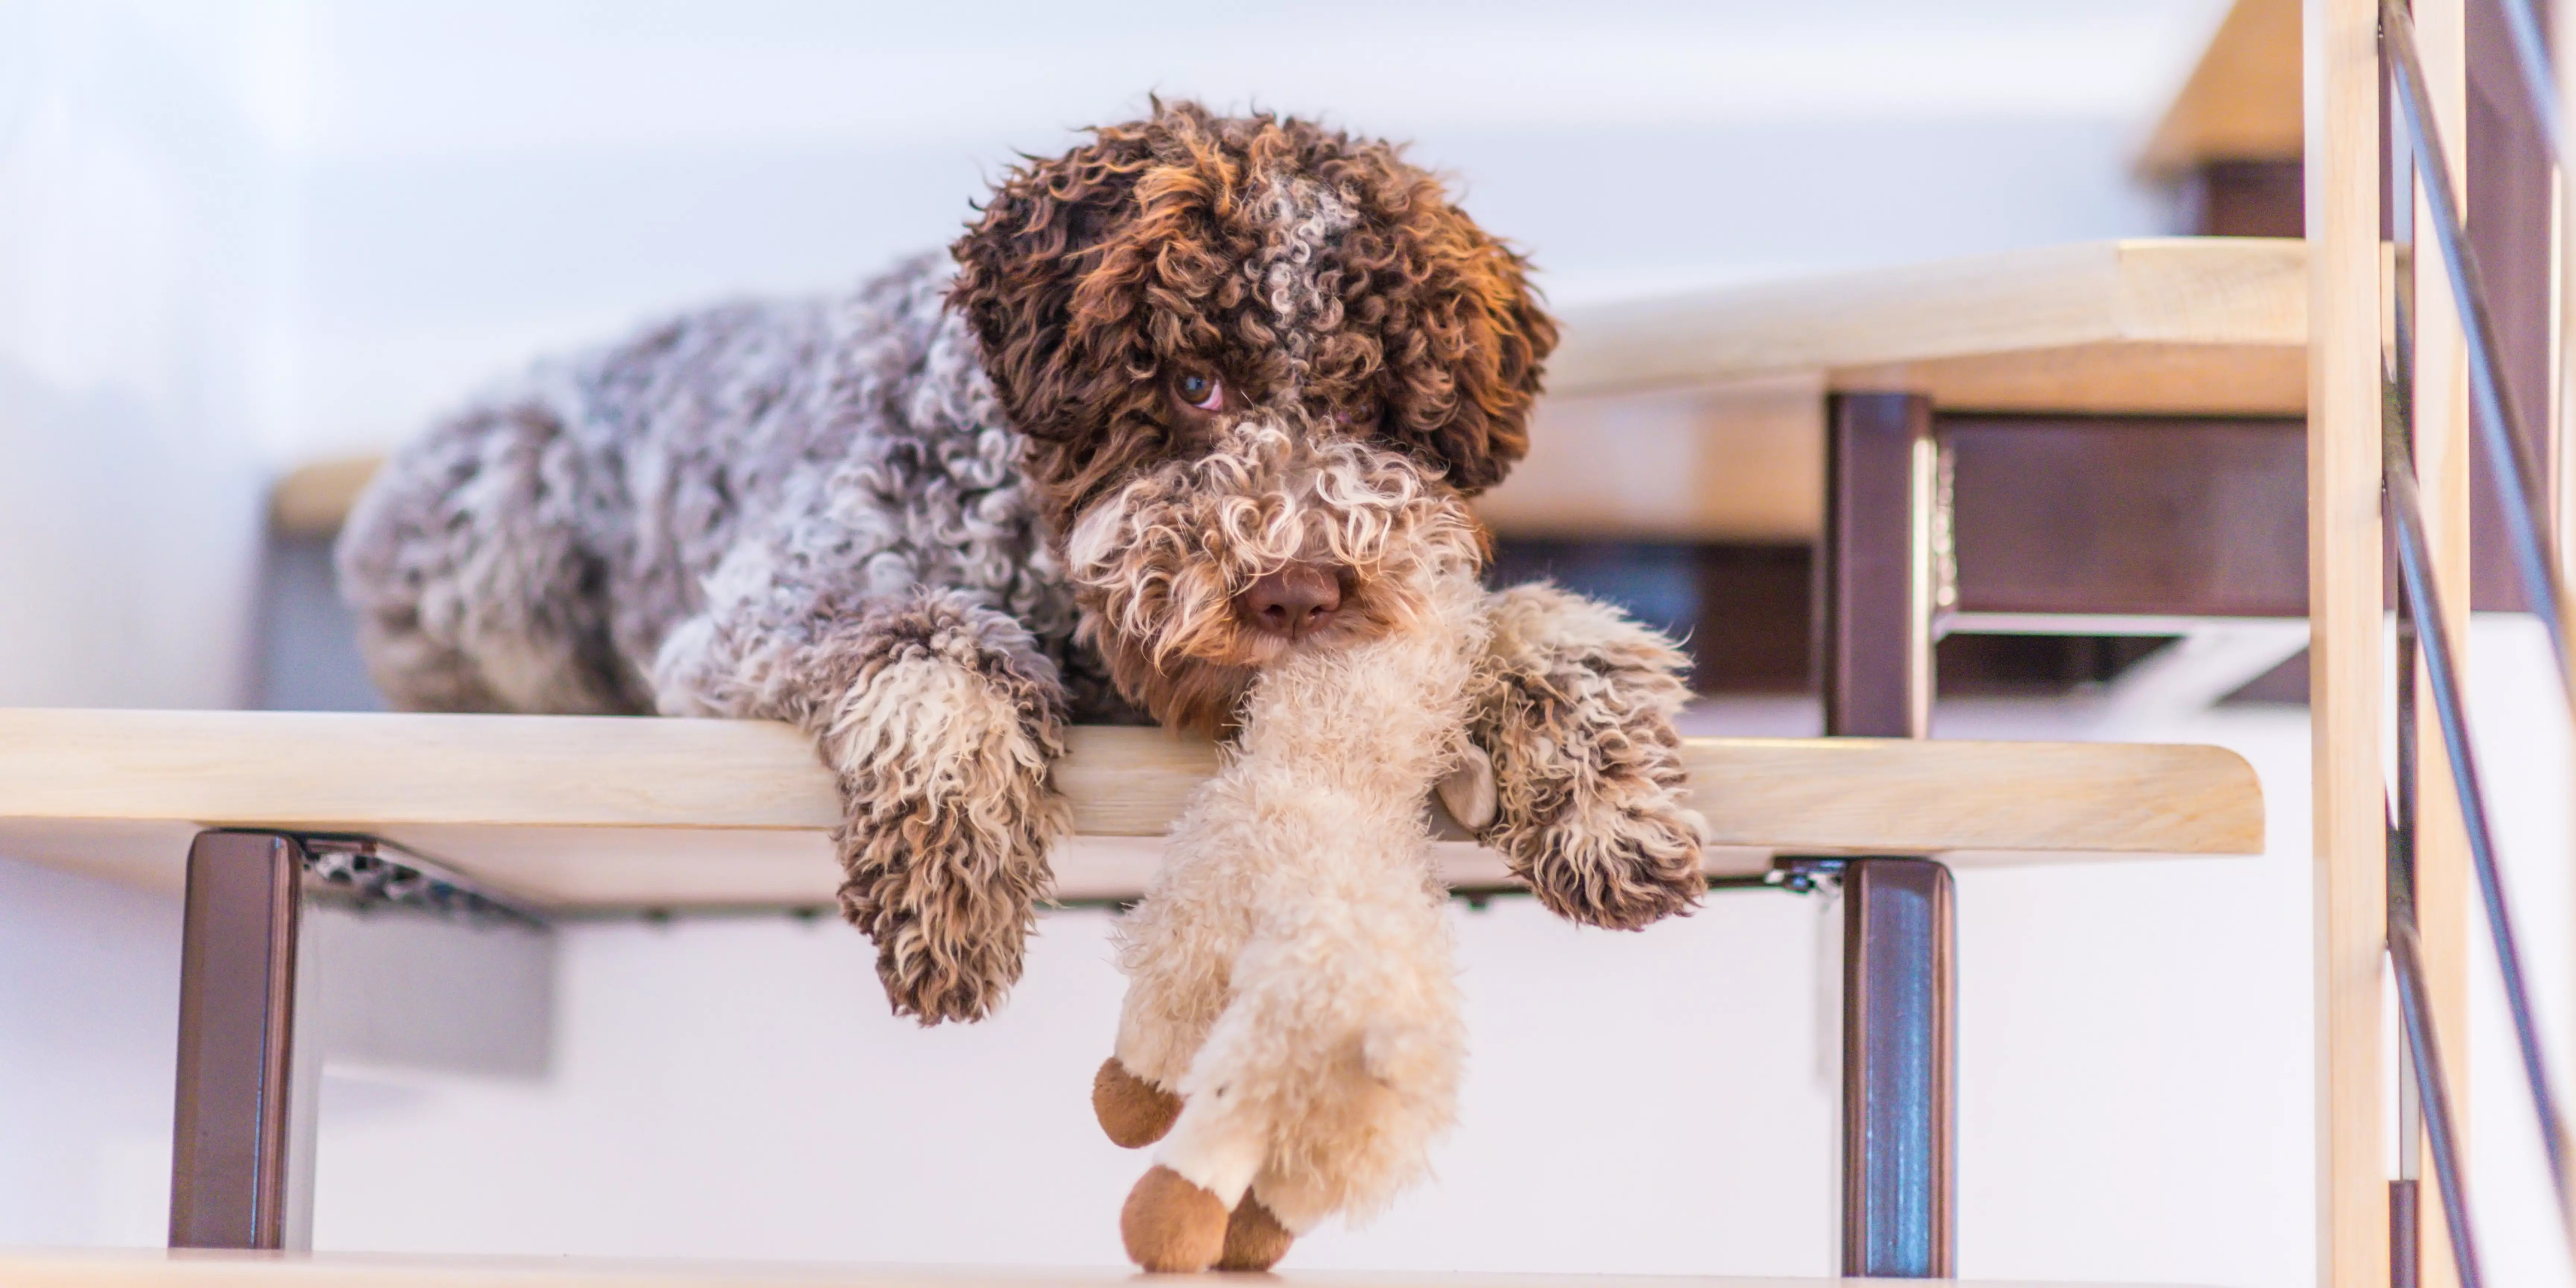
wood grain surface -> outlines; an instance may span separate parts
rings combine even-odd
[[[2316,1022],[2318,1273],[2320,1288],[2384,1288],[2390,1281],[2388,1138],[2390,1124],[2382,988],[2386,919],[2381,526],[2380,521],[2382,274],[2379,210],[2380,112],[2376,4],[2369,0],[2307,0],[2304,14],[2307,226],[2310,235],[2309,524]]]
[[[2167,177],[2209,162],[2287,160],[2300,158],[2303,140],[2301,60],[2301,0],[2235,0],[2186,83],[2160,119],[2138,161],[2139,171],[2152,177]]]
[[[824,833],[838,820],[835,786],[801,734],[773,723],[620,718],[109,710],[0,710],[0,839],[14,854],[145,884],[169,884],[192,831],[205,826],[259,826],[378,835],[533,902],[565,908],[824,902],[836,876]],[[2247,854],[2261,850],[2264,806],[2252,769],[2231,752],[2211,747],[2114,744],[1696,738],[1686,744],[1696,806],[1709,818],[1714,871],[1757,870],[1770,852],[1958,852],[1965,861],[2042,861],[2081,852],[2100,854]],[[1159,839],[1194,786],[1216,767],[1216,748],[1147,728],[1077,728],[1057,776],[1083,835],[1057,857],[1061,895],[1085,900],[1131,897],[1159,857]],[[1503,884],[1501,859],[1461,843],[1442,852],[1453,884]]]
[[[1817,372],[1832,389],[1925,391],[1944,409],[2295,415],[2304,406],[2305,244],[2283,238],[2175,238],[2086,243],[1565,310],[1565,338],[1549,365],[1549,390],[1558,397],[1731,383]]]

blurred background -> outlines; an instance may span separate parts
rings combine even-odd
[[[946,243],[1014,153],[1060,151],[1080,126],[1140,115],[1149,93],[1294,112],[1409,141],[1485,226],[1525,247],[1560,306],[2028,246],[2191,230],[2194,195],[2135,175],[2139,146],[2220,22],[2226,0],[1705,1],[978,4],[0,0],[0,705],[368,707],[315,536],[270,533],[268,488],[302,463],[382,447],[541,351],[606,340],[663,311],[736,294],[835,290],[903,253]],[[886,1017],[863,941],[829,917],[597,919],[521,940],[348,946],[351,1029],[324,1078],[318,1248],[1103,1264],[1119,1262],[1114,1212],[1141,1162],[1101,1141],[1086,1102],[1119,997],[1102,911],[1052,914],[1009,1012],[975,1028],[919,1031]],[[1940,735],[2206,741],[2238,748],[2263,775],[2273,830],[2264,858],[1971,872],[1960,876],[1963,1276],[2303,1286],[2314,1262],[2306,711],[2299,682],[2217,703],[2187,682],[2140,695],[2110,683],[2152,645],[2081,643],[1960,665],[1935,718]],[[1290,1267],[1823,1274],[1834,1264],[1836,955],[1828,900],[1748,892],[1640,936],[1571,929],[1523,900],[1457,907],[1474,1053],[1462,1128],[1439,1156],[1441,1177],[1373,1224],[1304,1242]],[[179,910],[173,900],[0,858],[0,1243],[158,1245],[166,1217]],[[1814,733],[1819,718],[1803,666],[1707,652],[1751,612],[1801,615],[1766,638],[1804,639],[1803,548],[1594,543],[1563,534],[1506,547],[1507,570],[1553,573],[1697,635],[1714,691],[1690,717],[1701,732]],[[2553,681],[2527,620],[2498,613],[2475,628],[2475,701],[2512,857],[2566,853],[2566,735],[2528,695]],[[2473,1049],[2479,1182],[2497,1225],[2491,1270],[2541,1264],[2549,1213],[2495,1017],[2480,1013]],[[2523,908],[2576,907],[2563,866],[2517,868]],[[2538,978],[2569,978],[2566,919],[2532,916]]]

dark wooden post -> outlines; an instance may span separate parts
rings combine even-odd
[[[190,851],[185,902],[172,1190],[169,1241],[172,1248],[281,1249],[309,1244],[311,1085],[297,1085],[295,1021],[304,847],[292,836],[252,832],[200,833]]]
[[[1845,1276],[1948,1277],[1955,1271],[1954,917],[1949,872],[1935,861],[1915,856],[1852,859],[1843,869],[1844,959],[1842,1269]],[[1820,557],[1820,655],[1826,733],[1839,736],[1926,737],[1933,689],[1932,634],[1943,523],[1930,401],[1915,394],[1848,394],[1835,397],[1830,408],[1825,526]]]

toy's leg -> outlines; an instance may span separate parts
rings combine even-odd
[[[1264,1268],[1284,1255],[1294,1237],[1336,1211],[1374,1209],[1426,1170],[1430,1142],[1453,1121],[1463,1044],[1445,917],[1425,891],[1393,889],[1347,904],[1317,906],[1278,936],[1251,944],[1237,964],[1239,993],[1214,1027],[1182,1084],[1187,1103],[1157,1156],[1158,1166],[1131,1198],[1127,1230],[1130,1255],[1149,1269]],[[1204,1250],[1213,1260],[1190,1264]]]
[[[1215,1268],[1228,1271],[1267,1271],[1284,1257],[1297,1235],[1285,1227],[1255,1193],[1247,1193],[1234,1210],[1227,1225],[1222,1249]]]
[[[1115,1054],[1105,1061],[1094,1077],[1093,1100],[1096,1117],[1111,1140],[1122,1148],[1140,1148],[1163,1138],[1179,1115],[1183,1103],[1177,1095],[1154,1085],[1130,1072]]]
[[[1162,1139],[1182,1112],[1181,1081],[1227,998],[1230,961],[1242,937],[1226,931],[1241,920],[1206,905],[1212,883],[1170,880],[1191,856],[1177,844],[1175,855],[1144,902],[1119,926],[1120,964],[1131,982],[1122,1006],[1117,1045],[1094,1079],[1093,1100],[1096,1116],[1113,1143],[1136,1149]]]
[[[1165,860],[1140,904],[1118,923],[1119,965],[1128,980],[1114,1053],[1094,1079],[1094,1109],[1109,1138],[1123,1147],[1138,1148],[1162,1138],[1182,1111],[1181,1084],[1231,996],[1236,958],[1250,932],[1260,876],[1249,870],[1268,849],[1240,825],[1252,814],[1242,806],[1240,784],[1224,777],[1209,784],[1175,828]]]
[[[1214,1028],[1184,1082],[1187,1100],[1152,1167],[1133,1189],[1121,1214],[1121,1231],[1130,1259],[1146,1271],[1191,1273],[1207,1269],[1223,1256],[1233,1209],[1240,1205],[1269,1152],[1274,1089],[1261,1084],[1287,1071],[1259,1059],[1256,1046],[1280,1047],[1280,1034],[1261,1042],[1271,1022],[1238,999]]]

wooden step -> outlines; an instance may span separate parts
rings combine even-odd
[[[743,1263],[311,1254],[0,1251],[0,1282],[16,1288],[225,1288],[276,1283],[306,1288],[732,1288],[1104,1288],[1140,1282],[1134,1271],[1122,1268],[843,1266],[775,1262]],[[1310,1285],[1314,1288],[1825,1288],[1887,1281],[1699,1276],[1635,1276],[1294,1271],[1250,1278],[1282,1288]],[[2013,1281],[2013,1288],[2058,1288],[2042,1282]],[[1987,1288],[1972,1280],[1959,1280],[1953,1288]],[[1243,1282],[1244,1275],[1195,1282]]]
[[[803,736],[783,724],[676,719],[334,713],[0,709],[0,853],[174,889],[189,837],[202,827],[263,827],[376,835],[531,903],[559,910],[828,903],[837,878],[825,833],[838,820],[837,788]],[[1686,744],[1696,806],[1707,815],[1721,870],[1760,869],[1771,853],[1954,853],[1965,863],[2032,861],[2073,854],[2251,854],[2263,847],[2263,802],[2251,767],[2216,747],[2094,743],[1696,738]],[[1132,898],[1154,867],[1163,835],[1191,789],[1215,767],[1215,748],[1147,728],[1076,728],[1057,776],[1083,835],[1057,855],[1059,894],[1070,901]],[[1499,857],[1460,842],[1443,850],[1452,884],[1486,888],[1507,882]]]
[[[1715,386],[1803,377],[1831,390],[1923,392],[1946,410],[2292,416],[2305,408],[2306,250],[2299,240],[2259,238],[2157,238],[2060,246],[1567,310],[1564,341],[1549,365],[1549,393],[1563,399],[1681,386]]]
[[[2151,177],[2172,177],[2209,163],[2301,160],[2304,143],[2301,0],[2235,0],[2183,87],[2159,121],[2138,160],[2138,169]]]

